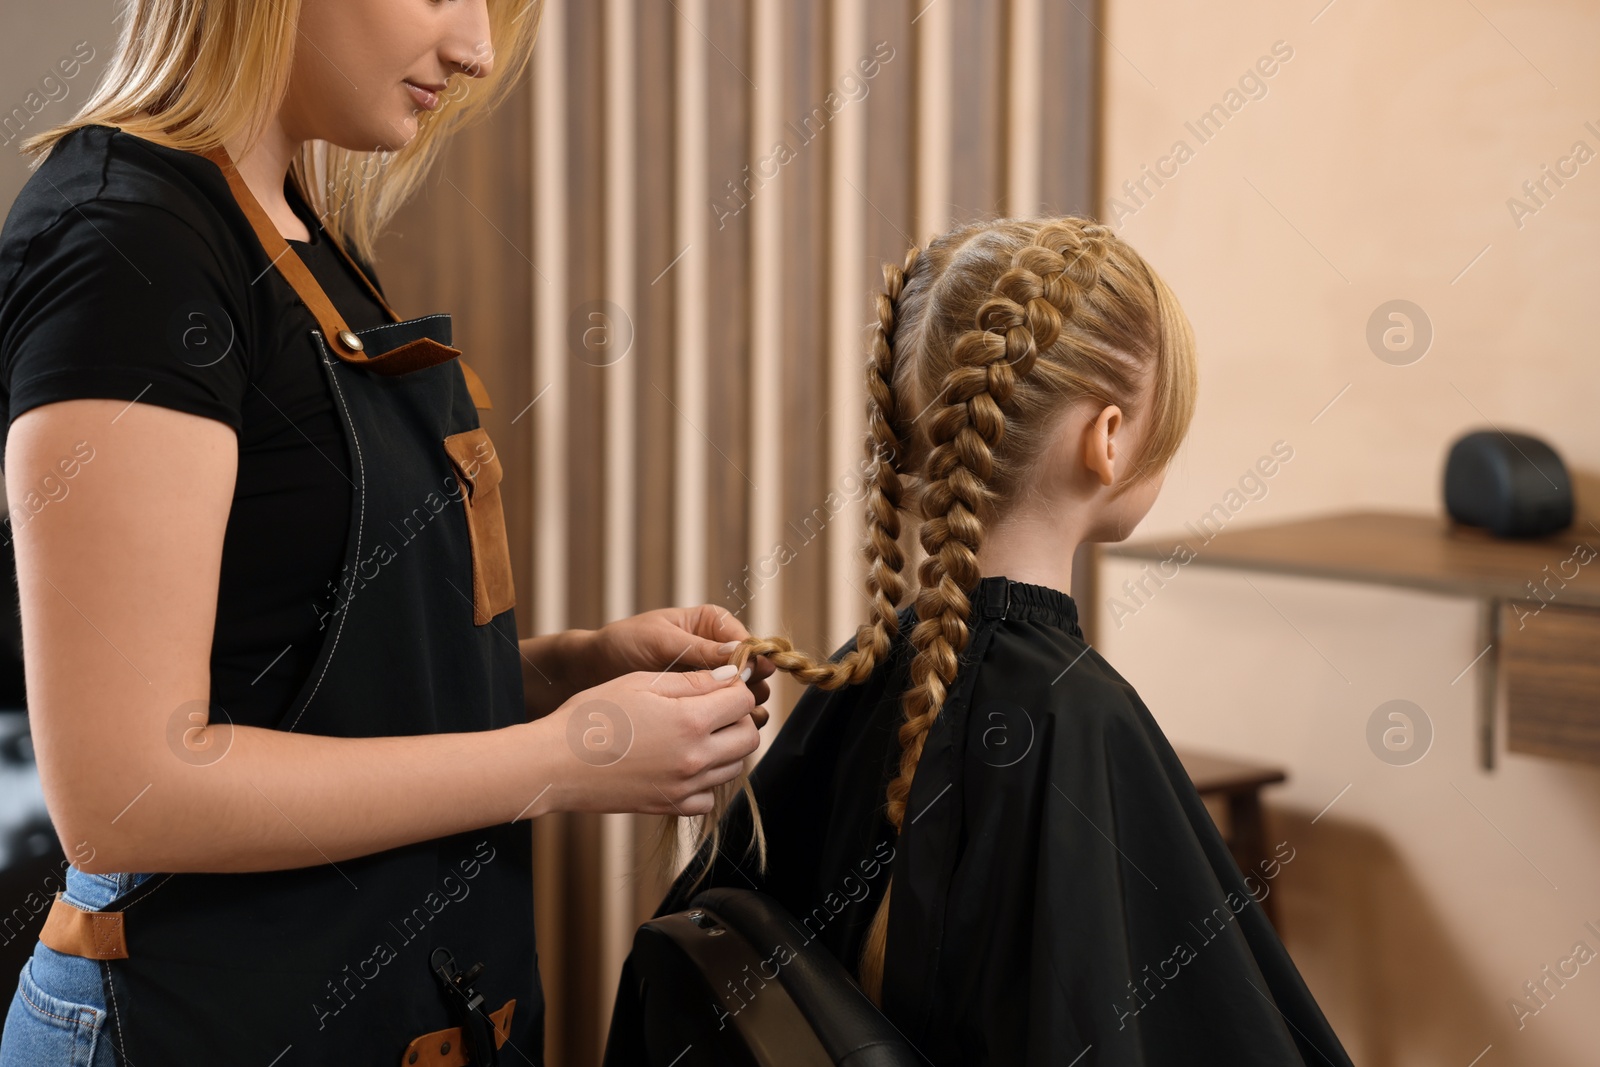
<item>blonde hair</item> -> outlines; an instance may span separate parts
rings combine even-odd
[[[1176,298],[1153,269],[1109,228],[1080,217],[1032,220],[1006,219],[973,224],[935,239],[925,251],[911,248],[902,266],[885,263],[866,381],[869,400],[866,452],[873,465],[866,507],[867,590],[873,617],[858,629],[854,649],[835,662],[807,656],[783,637],[750,638],[739,647],[736,663],[760,653],[803,683],[829,690],[863,682],[888,658],[899,633],[897,605],[906,592],[899,513],[914,510],[926,558],[919,567],[909,687],[902,696],[899,773],[887,789],[887,819],[900,831],[912,781],[929,730],[952,689],[968,638],[969,596],[981,579],[978,556],[985,529],[1021,495],[1053,429],[1074,402],[1119,406],[1129,418],[1148,419],[1145,437],[1121,491],[1159,473],[1177,452],[1191,419],[1198,382],[1192,330]],[[864,942],[858,970],[864,992],[880,1004],[891,878]]]
[[[69,121],[27,138],[21,146],[36,168],[63,136],[80,127],[106,124],[171,148],[200,153],[237,138],[252,144],[287,95],[302,0],[129,0],[109,67],[79,112]],[[419,113],[419,130],[410,142],[393,153],[352,151],[316,139],[304,143],[289,170],[306,199],[338,241],[371,262],[377,237],[425,178],[439,150],[453,133],[478,121],[503,100],[531,58],[544,0],[487,0],[494,64],[485,78],[454,82],[442,95],[439,110]]]

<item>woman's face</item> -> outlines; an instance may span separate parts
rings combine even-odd
[[[436,89],[435,108],[469,90],[460,77],[484,77],[492,67],[487,0],[303,0],[290,84],[281,119],[285,129],[295,139],[320,138],[347,149],[361,151],[396,150],[411,141],[430,102],[407,85]]]

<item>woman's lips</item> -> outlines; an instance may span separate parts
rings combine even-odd
[[[436,109],[440,103],[438,94],[408,81],[404,83],[419,106],[425,110],[432,111]]]

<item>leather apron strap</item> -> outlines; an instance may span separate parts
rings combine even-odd
[[[413,1039],[401,1056],[400,1067],[471,1067],[472,1063],[467,1042],[460,1026],[455,1026],[428,1033]],[[503,1046],[509,1035],[510,1024],[516,1002],[514,998],[506,1001],[500,1009],[486,1014],[493,1025],[493,1038],[497,1049]]]
[[[58,890],[39,936],[39,942],[59,953],[97,960],[128,958],[122,913],[118,912],[89,911],[72,906]]]
[[[363,365],[366,369],[388,375],[406,374],[457,358],[476,408],[491,409],[492,405],[482,379],[463,362],[460,350],[425,337],[376,356],[367,354],[359,337],[351,330],[305,263],[278,231],[238,171],[227,150],[221,145],[200,154],[218,166],[270,259],[316,319],[331,351],[346,362]],[[395,323],[402,320],[332,233],[324,228],[324,234]]]

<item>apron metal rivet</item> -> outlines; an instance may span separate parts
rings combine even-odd
[[[441,1044],[440,1051],[440,1055],[447,1055],[449,1052],[451,1047],[450,1042],[446,1041]]]
[[[349,330],[344,330],[339,333],[338,338],[341,343],[348,349],[355,351],[362,351],[364,348],[363,341]]]

